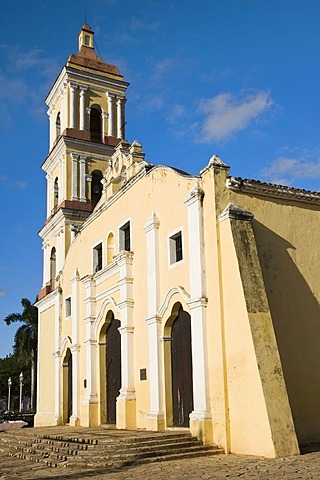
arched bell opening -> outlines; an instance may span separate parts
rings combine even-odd
[[[102,121],[101,108],[98,106],[92,106],[90,110],[90,127],[91,141],[97,143],[102,143]]]
[[[95,170],[92,172],[91,191],[91,198],[92,208],[95,208],[101,197],[103,187],[101,181],[103,177],[102,172],[99,170]]]
[[[58,177],[56,177],[54,183],[54,202],[53,200],[54,214],[58,205],[59,199],[59,184]]]
[[[55,287],[56,269],[56,250],[54,246],[51,250],[50,259],[50,283],[51,289],[52,291]]]
[[[58,112],[56,119],[56,140],[61,134],[61,119],[60,112]]]

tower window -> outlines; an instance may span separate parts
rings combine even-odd
[[[102,143],[102,123],[101,110],[96,107],[92,107],[90,110],[90,125],[91,141],[97,143]]]
[[[59,199],[59,189],[58,178],[56,178],[54,184],[54,210],[57,207]]]
[[[131,249],[131,244],[130,227],[130,223],[129,221],[123,225],[119,230],[119,251],[123,250],[130,251]]]
[[[169,247],[170,261],[170,265],[179,262],[183,259],[183,251],[182,232],[180,231],[169,237]]]
[[[57,115],[56,120],[56,138],[58,138],[61,134],[61,122],[60,111]]]
[[[50,260],[50,281],[53,285],[54,280],[55,282],[56,272],[56,250],[54,246],[51,251]]]
[[[90,46],[90,39],[89,35],[85,35],[85,41],[84,42],[86,46]]]
[[[101,197],[102,193],[102,185],[101,181],[103,176],[101,171],[100,170],[96,170],[92,172],[91,192],[91,196],[92,208],[94,208],[97,204]]]
[[[95,273],[101,270],[102,268],[102,243],[99,244],[93,248],[93,272]]]

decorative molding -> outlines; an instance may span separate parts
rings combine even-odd
[[[280,198],[286,200],[308,203],[315,203],[320,204],[320,192],[301,189],[293,187],[263,182],[252,179],[244,179],[240,177],[228,177],[226,181],[226,186],[231,190],[244,193],[275,198]]]
[[[192,310],[196,308],[203,307],[207,307],[208,301],[208,299],[204,297],[196,299],[193,299],[187,302],[188,307]]]
[[[111,307],[108,309],[112,310],[116,318],[120,317],[120,311],[118,306],[115,301],[112,297],[107,297],[102,303],[98,314],[95,319],[93,323],[93,333],[95,338],[97,338],[99,327],[102,321],[104,322],[106,310],[107,310],[108,306]]]
[[[67,344],[70,348],[72,344],[72,340],[70,336],[66,336],[61,342],[60,345],[60,354],[62,357],[67,348]]]
[[[164,314],[169,305],[171,299],[175,294],[179,294],[187,304],[190,300],[190,296],[183,287],[179,286],[174,286],[168,290],[166,294],[163,302],[158,311],[156,315],[162,318]]]
[[[233,203],[229,203],[229,205],[220,213],[219,218],[219,222],[222,222],[228,218],[232,218],[236,220],[245,220],[250,221],[253,219],[254,215],[250,212],[247,211],[240,207],[239,207]]]
[[[121,325],[118,329],[118,330],[120,334],[124,334],[128,333],[133,334],[134,332],[134,327],[132,326],[125,326],[121,327]]]
[[[225,164],[217,154],[214,154],[210,159],[207,166],[203,169],[200,171],[200,175],[202,175],[208,171],[213,168],[217,168],[225,170],[229,170],[231,168],[226,164]]]
[[[192,189],[189,194],[185,199],[184,203],[188,206],[194,202],[195,201],[202,201],[202,200],[204,196],[204,192],[202,188],[200,187],[198,183],[196,183]]]
[[[159,229],[160,223],[160,221],[154,211],[147,221],[144,227],[144,230],[146,233],[154,229]]]
[[[156,323],[161,323],[161,317],[160,317],[156,315],[151,317],[150,317],[145,320],[145,322],[149,325],[158,324]]]

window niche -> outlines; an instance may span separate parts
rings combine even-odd
[[[65,299],[65,316],[66,318],[71,316],[71,297],[69,297]]]
[[[102,243],[99,244],[93,248],[93,272],[95,273],[101,270],[102,270]]]
[[[130,223],[128,220],[119,230],[119,250],[122,251],[122,250],[131,251],[131,240],[130,227]]]
[[[169,237],[169,249],[170,261],[170,265],[172,265],[179,262],[183,260],[183,246],[182,235],[182,231],[180,231]]]

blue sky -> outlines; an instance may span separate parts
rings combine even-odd
[[[45,176],[40,167],[48,151],[48,122],[44,100],[54,80],[70,54],[77,52],[77,36],[85,18],[95,32],[96,49],[105,62],[116,64],[130,83],[126,108],[128,141],[138,139],[143,146],[147,160],[155,164],[166,163],[196,174],[215,152],[230,166],[231,175],[287,184],[306,189],[319,190],[320,168],[320,56],[320,1],[316,0],[96,0],[14,1],[0,0],[0,196],[1,200],[0,273],[0,358],[11,352],[15,327],[7,327],[2,320],[8,313],[20,311],[20,298],[26,297],[33,301],[42,285],[42,257],[41,242],[37,234],[45,220]]]

